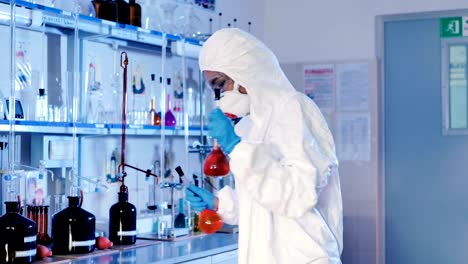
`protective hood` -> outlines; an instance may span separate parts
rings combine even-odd
[[[313,189],[309,192],[318,194],[319,200],[314,209],[321,215],[336,238],[341,252],[342,246],[342,205],[337,167],[338,163],[335,153],[335,147],[333,138],[319,109],[313,101],[305,95],[296,91],[283,72],[275,55],[260,41],[251,35],[239,29],[233,28],[218,30],[206,41],[200,53],[199,64],[202,71],[215,71],[224,73],[246,89],[250,98],[250,118],[253,128],[252,133],[248,132],[250,142],[244,142],[242,152],[237,158],[246,157],[250,146],[254,145],[247,145],[253,141],[259,146],[264,146],[271,142],[285,153],[305,157],[303,164],[312,164],[316,169],[316,173],[309,169],[311,175],[295,175],[295,179],[299,179],[304,183],[309,183]],[[252,155],[252,160],[239,162],[238,164],[260,164],[265,161],[267,154],[258,151],[259,155]],[[303,143],[291,145],[287,138],[270,138],[270,135],[279,135],[275,129],[283,131],[288,129],[293,130],[280,135],[294,135],[294,141]],[[276,121],[285,119],[297,121],[297,126],[285,127],[279,127]],[[253,181],[262,178],[249,175],[244,177]],[[257,192],[248,192],[260,195],[269,191],[265,189]],[[275,201],[275,211],[279,207]],[[256,150],[262,148],[255,146]]]
[[[251,105],[251,118],[260,131],[267,132],[268,125],[276,110],[280,108],[285,101],[295,97],[301,105],[302,113],[281,113],[283,118],[292,115],[302,114],[305,118],[304,123],[308,130],[307,134],[314,136],[313,148],[321,153],[319,155],[333,164],[338,164],[335,154],[335,147],[333,138],[323,117],[314,102],[309,100],[303,95],[298,95],[295,89],[284,74],[276,57],[270,49],[255,37],[246,32],[236,28],[226,28],[215,32],[204,44],[200,52],[199,61],[200,69],[225,73],[236,82],[247,89]]]

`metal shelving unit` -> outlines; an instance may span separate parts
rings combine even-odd
[[[85,39],[89,37],[96,38],[102,37],[103,38],[119,40],[121,44],[127,42],[137,45],[146,45],[162,47],[163,43],[163,33],[158,31],[149,30],[129,25],[122,24],[97,18],[80,15],[78,21],[79,37]],[[72,13],[58,9],[25,1],[16,0],[16,21],[17,27],[37,31],[43,30],[42,24],[45,24],[48,31],[58,30],[59,31],[74,30],[75,24],[75,19]],[[69,135],[73,134],[73,123],[61,122],[21,121],[17,120],[15,123],[15,132],[22,133],[60,134]],[[76,130],[78,135],[121,135],[121,124],[94,124],[76,123]],[[167,40],[169,41],[168,48],[175,55],[182,55],[182,50],[181,45],[185,44],[185,49],[198,52],[204,42],[194,39],[185,39],[184,41],[178,36],[166,34]],[[131,135],[154,136],[161,135],[161,128],[152,126],[142,125],[127,125],[126,134]],[[8,24],[10,17],[10,0],[0,0],[0,24]],[[184,127],[165,127],[165,135],[170,136],[184,136]],[[200,136],[202,131],[200,127],[189,127],[189,136]],[[0,132],[9,132],[9,127],[8,120],[0,120]],[[171,50],[170,46],[175,47]]]
[[[19,133],[30,133],[53,134],[73,135],[73,123],[63,122],[52,122],[30,121],[15,121],[15,131]],[[121,135],[121,124],[96,124],[76,123],[77,134],[82,135]],[[157,136],[161,134],[161,129],[160,127],[145,125],[126,125],[126,135]],[[184,136],[184,127],[165,127],[165,135],[174,136]],[[0,120],[0,133],[9,131],[9,120]],[[201,128],[199,127],[189,127],[189,136],[199,136]]]

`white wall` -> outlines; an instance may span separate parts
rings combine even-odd
[[[257,0],[253,1],[249,0],[238,0],[234,1],[218,0],[216,3],[216,10],[213,11],[196,7],[196,12],[201,21],[201,24],[197,26],[202,33],[209,33],[209,19],[213,18],[212,27],[213,32],[219,29],[219,13],[222,13],[221,20],[221,28],[225,28],[229,22],[233,27],[233,19],[237,18],[237,27],[247,31],[248,29],[248,22],[252,22],[251,31],[254,35],[259,36],[263,33],[263,28],[264,0]],[[180,4],[185,0],[158,0],[158,4],[170,1],[179,3],[179,5],[174,14],[175,19],[183,15],[188,5]],[[144,2],[142,0],[138,1],[136,2]]]
[[[307,62],[365,59],[375,58],[375,16],[380,15],[442,10],[468,8],[468,2],[464,0],[382,0],[378,1],[370,0],[356,0],[352,1],[338,0],[319,1],[309,0],[281,1],[275,0],[269,0],[264,9],[264,29],[262,38],[276,54],[282,63]]]

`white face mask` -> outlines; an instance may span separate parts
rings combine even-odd
[[[250,111],[250,100],[248,95],[240,93],[238,84],[234,83],[234,89],[231,91],[226,91],[221,94],[221,98],[216,101],[216,105],[226,114],[231,115],[231,118],[242,117],[246,116]]]

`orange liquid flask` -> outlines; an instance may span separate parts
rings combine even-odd
[[[216,140],[214,142],[214,146],[212,151],[205,160],[204,165],[204,174],[208,176],[217,177],[222,176],[226,176],[229,174],[230,170],[229,162],[227,158],[222,151]]]
[[[221,229],[224,223],[221,217],[215,211],[207,209],[206,209],[201,212],[200,213],[198,226],[201,231],[206,234],[212,234],[216,232]]]

